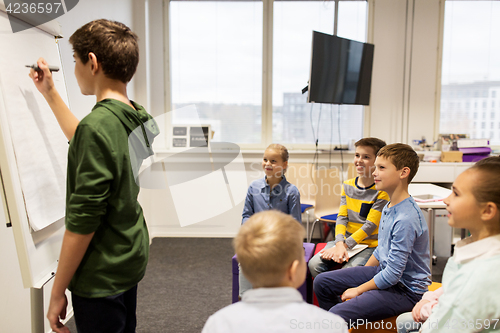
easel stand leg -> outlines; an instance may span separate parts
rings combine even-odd
[[[31,317],[31,328],[32,326],[31,333],[44,333],[44,306],[43,291],[43,287],[39,289],[35,288],[30,288]]]

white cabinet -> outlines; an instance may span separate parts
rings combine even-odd
[[[470,162],[460,163],[439,163],[421,162],[417,173],[411,183],[453,183],[457,176],[475,163]]]

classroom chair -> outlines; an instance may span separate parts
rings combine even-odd
[[[316,218],[312,225],[309,242],[312,237],[315,227],[318,222],[326,222],[335,223],[340,206],[342,182],[339,168],[334,168],[328,169],[324,168],[320,168],[315,172],[315,176],[317,188],[317,192],[315,198],[315,205],[314,214]],[[322,235],[322,230],[320,227],[320,232]]]
[[[315,249],[313,256],[320,252],[326,245],[326,243],[317,243]],[[313,303],[314,305],[319,306],[319,304],[315,294],[314,295],[314,290],[312,293]]]
[[[233,276],[232,281],[232,303],[238,302],[239,290],[239,273],[237,257],[235,254],[232,258],[232,272]],[[301,293],[304,300],[305,301],[311,304],[312,302],[313,287],[312,286],[312,278],[308,269],[306,279],[302,286],[297,289]],[[307,264],[311,258],[312,258],[315,246],[313,243],[303,243],[304,248],[305,252],[305,260]]]
[[[348,165],[347,174],[347,178],[345,179],[351,179],[357,177],[358,175],[356,171],[356,167],[355,167],[354,163],[349,163]]]
[[[287,181],[297,187],[300,193],[301,209],[302,214],[306,214],[307,218],[306,223],[306,241],[310,243],[309,234],[309,230],[311,210],[314,209],[316,188],[314,177],[314,172],[315,168],[313,164],[305,163],[290,163],[287,168],[286,175]]]
[[[321,241],[324,242],[326,239],[329,233],[332,232],[334,238],[335,236],[335,225],[330,223],[325,223],[324,226],[323,232],[324,234]],[[347,168],[345,180],[355,178],[358,176],[356,171],[356,167],[353,163],[349,163]]]

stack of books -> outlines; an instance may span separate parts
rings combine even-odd
[[[489,145],[489,139],[460,139],[456,142],[459,149],[463,154],[462,162],[476,162],[484,158],[488,157],[491,153],[491,149]]]

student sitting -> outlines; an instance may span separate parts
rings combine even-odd
[[[365,266],[353,267],[319,274],[314,281],[314,288],[320,307],[340,316],[351,325],[360,323],[360,320],[374,321],[390,317],[411,310],[420,299],[430,283],[430,268],[429,237],[427,225],[421,211],[412,197],[408,194],[408,186],[418,170],[419,160],[417,153],[409,146],[404,144],[392,144],[382,148],[378,153],[373,174],[377,190],[387,191],[391,201],[384,207],[379,227],[378,246]]]
[[[496,332],[500,331],[500,269],[500,200],[500,157],[491,157],[482,160],[458,176],[453,185],[451,195],[444,200],[449,214],[448,224],[455,228],[462,228],[470,230],[471,236],[460,241],[455,245],[454,254],[447,262],[443,275],[443,292],[429,317],[422,325],[421,332]]]
[[[262,161],[262,167],[265,174],[264,178],[253,181],[248,189],[242,216],[242,224],[246,222],[254,213],[274,209],[293,216],[299,222],[301,222],[301,215],[300,194],[298,188],[286,180],[285,173],[287,168],[289,155],[288,151],[285,146],[278,144],[272,144],[267,147],[264,153]],[[251,283],[246,279],[239,265],[239,298],[241,298],[244,292],[251,289]]]
[[[304,257],[303,240],[305,233],[303,228],[292,216],[276,211],[266,211],[255,214],[242,226],[233,242],[234,247],[243,272],[252,284],[254,289],[249,290],[242,296],[242,301],[228,306],[220,310],[210,317],[203,328],[203,333],[220,332],[228,333],[233,332],[243,333],[248,332],[291,332],[295,331],[347,333],[347,327],[344,321],[339,317],[310,304],[305,303],[300,293],[296,290],[305,280],[307,268]]]
[[[337,266],[345,268],[365,265],[378,244],[378,228],[382,210],[389,200],[387,193],[383,191],[378,191],[375,187],[374,179],[372,174],[377,153],[387,143],[377,138],[363,138],[355,143],[356,148],[354,162],[358,176],[344,182],[341,195],[341,205],[336,222],[335,233],[335,240],[327,243],[324,249],[314,256],[308,263],[309,269],[314,278],[320,273],[328,271]],[[350,259],[347,250],[352,248],[358,244],[365,244],[369,246]]]

